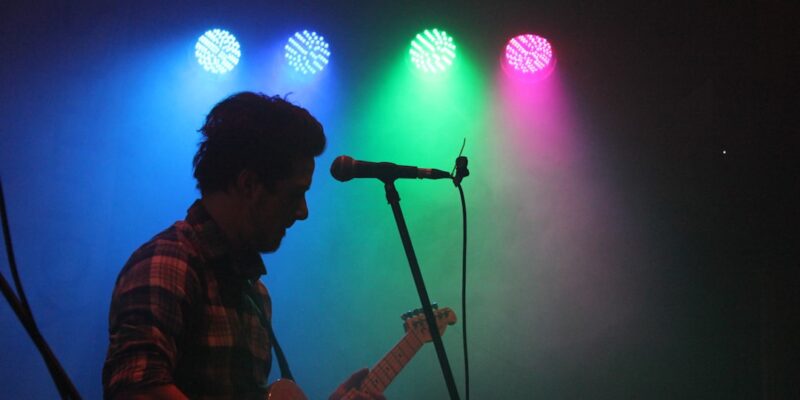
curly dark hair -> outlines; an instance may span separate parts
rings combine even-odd
[[[193,161],[194,171],[198,189],[204,194],[227,190],[242,170],[248,169],[258,174],[267,187],[271,188],[275,181],[287,178],[293,174],[292,161],[301,157],[316,157],[324,151],[326,140],[322,125],[305,109],[291,103],[284,98],[251,92],[242,92],[235,94],[216,104],[207,116],[203,126],[199,131],[204,135]]]

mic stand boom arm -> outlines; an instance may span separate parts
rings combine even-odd
[[[405,221],[399,204],[400,198],[394,184],[394,179],[381,180],[385,183],[386,196],[394,215],[416,287],[422,304],[422,308],[425,314],[431,336],[434,344],[451,400],[459,400],[457,389],[451,369],[436,322],[424,282]]]

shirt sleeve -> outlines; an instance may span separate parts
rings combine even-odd
[[[109,346],[103,372],[104,398],[110,398],[120,392],[173,383],[173,374],[181,350],[176,345],[177,339],[183,334],[186,323],[187,313],[199,286],[196,274],[189,268],[188,257],[177,242],[155,241],[138,250],[131,258],[121,272],[113,293],[109,317]]]

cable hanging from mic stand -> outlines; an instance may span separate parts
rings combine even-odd
[[[465,400],[470,400],[470,378],[468,353],[467,320],[467,304],[466,300],[467,290],[467,218],[466,203],[464,193],[461,182],[465,177],[469,176],[468,163],[467,157],[462,156],[465,144],[464,140],[464,144],[457,158],[453,172],[451,174],[453,177],[453,183],[459,192],[462,208],[462,284],[461,288],[462,302],[461,318],[462,324],[462,340],[464,363],[464,374]]]

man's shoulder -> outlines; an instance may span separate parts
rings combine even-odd
[[[192,238],[194,234],[192,227],[184,221],[178,221],[166,229],[159,233],[143,244],[131,255],[128,264],[135,263],[141,260],[147,259],[151,259],[155,257],[188,261],[191,257],[196,257],[198,253]]]
[[[184,221],[178,221],[143,244],[136,250],[132,254],[120,272],[118,280],[151,280],[153,276],[168,276],[172,275],[183,276],[193,276],[197,274],[196,267],[199,262],[198,252],[192,239],[193,235],[192,227]]]

